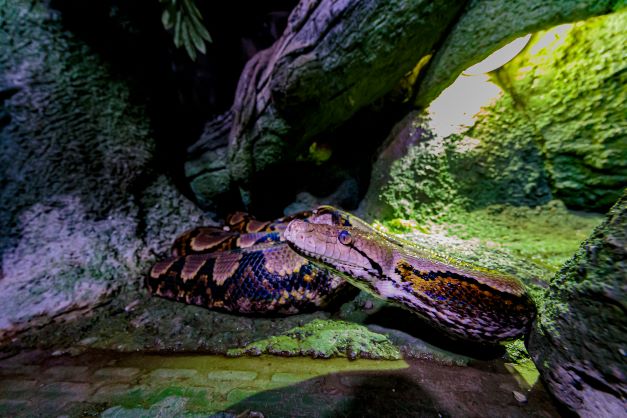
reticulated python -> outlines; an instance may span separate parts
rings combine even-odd
[[[326,306],[350,288],[349,283],[411,311],[451,336],[479,342],[494,342],[517,337],[526,333],[535,314],[535,308],[521,283],[515,278],[418,251],[409,244],[375,230],[359,218],[328,206],[323,206],[314,211],[304,212],[272,222],[262,222],[239,212],[226,219],[226,228],[200,227],[187,232],[177,239],[173,246],[174,257],[157,263],[153,268],[148,279],[148,287],[156,295],[210,308],[218,308],[236,313],[272,313],[291,314]]]
[[[239,212],[227,217],[225,228],[199,227],[186,232],[175,240],[172,249],[173,256],[154,265],[147,279],[147,285],[152,294],[186,303],[235,313],[252,314],[293,314],[326,307],[352,288],[346,281],[326,268],[322,268],[302,257],[289,248],[283,237],[283,232],[290,221],[297,218],[317,222],[333,222],[333,208],[319,208],[315,213],[307,211],[270,222],[259,221],[246,214]]]

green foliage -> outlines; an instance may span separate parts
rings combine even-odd
[[[164,27],[168,30],[173,29],[174,35],[174,43],[177,48],[184,46],[188,54],[192,60],[196,59],[197,51],[204,54],[206,51],[205,42],[212,42],[211,36],[202,23],[202,16],[195,4],[193,0],[158,0],[163,4],[165,8],[162,15],[162,22]]]

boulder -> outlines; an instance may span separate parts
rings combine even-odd
[[[419,88],[415,103],[421,107],[425,107],[447,87],[466,69],[487,57],[493,52],[518,37],[557,25],[611,12],[621,7],[623,0],[567,0],[557,1],[529,0],[472,0],[469,4],[434,56]]]
[[[133,102],[125,80],[116,79],[98,56],[85,44],[63,29],[57,14],[36,1],[1,2],[0,17],[2,28],[9,35],[0,37],[0,86],[2,103],[0,141],[3,151],[0,157],[0,247],[1,274],[0,287],[0,344],[28,329],[83,316],[125,289],[138,287],[145,272],[175,234],[204,221],[202,212],[180,194],[169,180],[156,174],[152,167],[154,147],[149,124],[143,106]]]
[[[610,211],[606,219],[581,246],[575,255],[551,281],[539,306],[539,317],[529,338],[528,349],[541,374],[542,380],[553,395],[571,411],[585,417],[616,417],[624,415],[627,392],[627,369],[625,359],[625,337],[627,333],[627,295],[625,285],[625,272],[627,268],[627,195],[623,196]]]

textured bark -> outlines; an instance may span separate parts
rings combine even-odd
[[[188,156],[185,166],[185,173],[200,205],[206,207],[211,205],[211,201],[206,200],[207,196],[217,197],[230,189],[230,176],[227,161],[228,137],[233,125],[233,112],[229,111],[207,123],[200,139],[187,150]]]
[[[302,0],[290,16],[287,27],[280,39],[269,49],[261,52],[248,62],[241,76],[232,110],[234,117],[228,145],[230,180],[243,189],[254,175],[282,162],[295,159],[304,152],[311,138],[344,122],[362,108],[380,98],[394,88],[421,58],[433,52],[434,47],[465,2],[449,0],[430,1],[372,0]],[[204,180],[214,184],[223,184],[222,180],[211,179],[221,173],[212,174],[209,168],[205,173],[189,170],[187,176],[204,176]],[[198,181],[192,188],[201,200],[209,200],[212,196],[203,194]],[[213,196],[219,192],[212,188]]]
[[[627,392],[627,369],[625,361],[625,339],[627,335],[627,295],[625,285],[625,273],[627,266],[627,194],[612,209],[605,220],[551,282],[539,311],[540,315],[529,341],[528,349],[541,373],[542,379],[556,398],[572,411],[584,417],[616,417],[624,415]]]

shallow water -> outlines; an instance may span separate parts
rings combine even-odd
[[[537,382],[527,382],[500,360],[470,362],[469,366],[449,366],[424,360],[406,360],[390,361],[331,359],[287,358],[269,356],[238,358],[204,355],[161,355],[137,353],[125,354],[93,351],[74,356],[63,355],[57,356],[45,351],[30,351],[0,360],[0,415],[21,417],[42,416],[105,416],[109,417],[168,416],[205,416],[222,411],[239,414],[245,411],[257,411],[266,417],[295,416],[317,417],[334,416],[558,416],[541,384]]]

